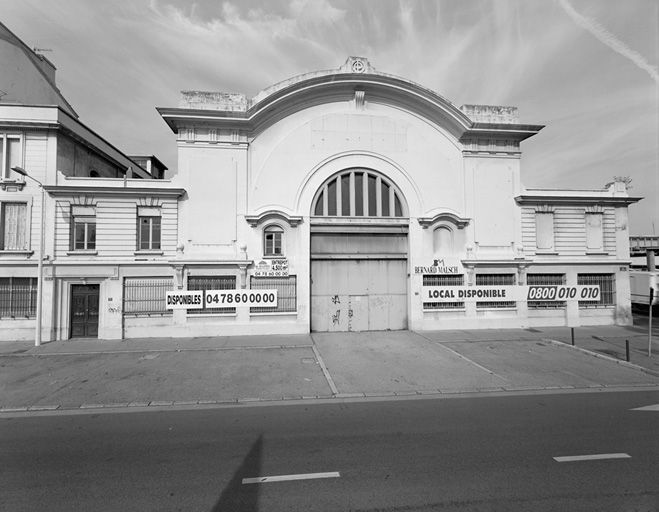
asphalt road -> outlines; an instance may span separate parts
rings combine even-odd
[[[339,403],[90,414],[0,417],[0,510],[7,511],[285,511],[607,511],[659,511],[659,411],[632,411],[631,408],[659,404],[659,392],[638,391]],[[316,473],[318,478],[244,484],[243,479],[288,475],[304,478]],[[554,457],[612,454],[620,458],[559,462]]]

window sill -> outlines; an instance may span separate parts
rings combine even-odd
[[[586,255],[606,256],[610,255],[609,254],[609,252],[601,251],[586,251]]]
[[[163,251],[158,249],[153,249],[149,250],[141,249],[143,250],[138,250],[134,251],[134,255],[139,256],[149,256],[147,255],[156,256],[161,256],[165,253]]]
[[[555,251],[547,250],[536,250],[535,254],[538,255],[546,255],[555,256],[559,255],[559,253]]]
[[[73,250],[71,251],[67,251],[67,255],[72,256],[94,256],[98,254],[96,250]]]
[[[0,255],[22,255],[29,256],[35,253],[31,250],[6,250],[2,249],[4,250],[0,250]]]
[[[284,255],[264,255],[262,259],[286,259],[286,256]]]

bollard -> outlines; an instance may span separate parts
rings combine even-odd
[[[574,328],[572,326],[571,331],[571,345],[574,346],[575,344],[574,332]]]
[[[630,362],[630,353],[629,344],[629,340],[626,340],[626,361],[629,362]]]

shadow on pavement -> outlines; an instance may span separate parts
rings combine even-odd
[[[213,512],[225,512],[229,511],[244,512],[258,512],[258,507],[259,485],[243,485],[241,480],[245,477],[255,477],[260,476],[263,440],[261,435],[254,443],[244,459],[241,465],[234,474],[231,480],[222,492],[217,502],[210,511]]]

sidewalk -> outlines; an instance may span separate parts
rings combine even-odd
[[[646,387],[659,389],[659,337],[655,336],[652,359],[647,356],[647,331],[634,327],[602,327],[575,329],[575,348],[570,346],[571,334],[567,328],[417,332],[315,333],[311,335],[230,337],[176,339],[135,339],[120,341],[82,340],[48,343],[36,348],[25,342],[0,344],[0,413],[40,410],[63,410],[117,407],[191,406],[208,404],[287,400],[420,395],[441,395],[461,393],[514,392],[533,390],[627,388]],[[625,339],[630,339],[632,364],[625,363]]]

